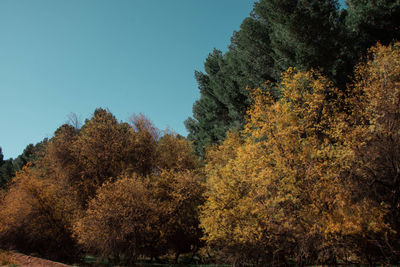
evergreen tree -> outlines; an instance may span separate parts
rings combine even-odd
[[[40,155],[48,141],[46,137],[44,140],[34,145],[32,144],[27,145],[22,154],[17,157],[13,162],[13,167],[15,172],[16,171],[22,170],[23,166],[24,166],[29,162],[33,163],[39,159]]]
[[[47,138],[40,142],[35,145],[31,144],[27,145],[22,154],[15,159],[9,158],[11,159],[5,160],[0,146],[0,188],[4,186],[12,177],[14,177],[16,172],[21,170],[29,162],[34,163],[40,157],[40,153],[42,152],[44,148],[47,143]]]
[[[237,84],[224,74],[226,72],[227,66],[221,51],[215,50],[208,57],[205,63],[205,68],[206,74],[196,71],[195,76],[198,83],[201,94],[201,98],[193,105],[193,118],[188,119],[185,123],[187,128],[190,132],[189,139],[194,141],[197,153],[202,154],[204,146],[208,144],[217,142],[225,137],[225,133],[229,128],[238,127],[242,124],[243,117],[238,114],[240,111],[245,112],[242,108],[246,106],[246,98],[244,90],[241,91]],[[235,98],[238,100],[235,104],[229,102]],[[228,83],[234,87],[226,90]]]
[[[194,103],[193,110],[193,118],[190,118],[184,123],[189,132],[188,138],[193,141],[198,154],[203,155],[205,146],[209,144],[217,143],[225,138],[226,131],[230,129],[241,129],[244,124],[246,111],[250,104],[250,100],[246,88],[247,86],[258,87],[268,80],[272,82],[276,80],[273,74],[273,60],[269,37],[270,33],[270,27],[267,21],[263,20],[255,11],[250,17],[244,20],[239,31],[234,33],[228,52],[224,54],[220,51],[215,49],[207,58],[204,65],[205,69],[205,73],[199,72],[195,73],[201,96],[199,100]]]
[[[0,168],[4,163],[4,156],[2,152],[2,148],[0,146]]]
[[[295,67],[300,70],[309,70],[312,68],[317,68],[321,69],[323,73],[334,79],[336,83],[343,81],[343,73],[339,71],[342,67],[342,63],[338,61],[343,40],[344,24],[339,12],[339,7],[336,0],[269,0],[265,1],[261,1],[255,5],[255,10],[270,22],[272,31],[271,40],[271,45],[273,52],[275,77],[279,78],[280,74],[285,71],[290,67]]]
[[[365,54],[368,48],[376,44],[378,41],[384,45],[387,45],[394,40],[400,40],[400,2],[396,0],[347,0],[348,9],[347,10],[348,14],[346,18],[346,23],[348,30],[353,42],[353,45],[357,58]]]
[[[343,65],[341,61],[337,61],[341,52],[339,48],[340,40],[344,38],[340,35],[343,25],[337,2],[333,0],[316,1],[308,0],[288,0],[283,1],[263,0],[255,4],[252,15],[244,20],[239,31],[234,33],[228,51],[224,54],[216,49],[205,61],[205,73],[196,72],[196,78],[199,85],[201,97],[193,106],[193,118],[189,118],[185,123],[189,133],[188,138],[194,142],[197,153],[203,154],[205,145],[217,143],[224,139],[228,129],[241,129],[245,122],[246,111],[251,102],[246,87],[259,87],[268,81],[273,83],[279,81],[281,73],[291,66],[296,66],[303,70],[314,68],[322,68],[323,72],[339,81],[343,80]],[[279,95],[274,86],[267,86],[268,90],[276,99]]]
[[[2,152],[2,148],[0,146],[0,188],[4,187],[7,182],[14,176],[13,161],[12,159],[4,160],[4,156]]]
[[[232,129],[241,129],[245,123],[246,109],[251,105],[246,86],[253,88],[260,87],[267,81],[274,83],[281,81],[281,73],[293,66],[302,71],[317,69],[331,80],[342,91],[346,90],[346,85],[350,80],[354,65],[358,62],[360,57],[366,54],[368,48],[378,41],[385,44],[400,38],[400,2],[393,0],[348,0],[348,10],[340,10],[337,0],[261,0],[254,5],[251,16],[244,20],[239,31],[234,33],[228,50],[225,54],[215,49],[205,61],[205,73],[195,72],[200,91],[200,99],[193,105],[193,117],[184,122],[189,133],[188,138],[194,142],[197,153],[203,154],[205,145],[219,143],[224,139],[226,131]],[[268,86],[271,94],[276,98],[280,95],[275,86]]]

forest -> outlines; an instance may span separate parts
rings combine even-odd
[[[228,50],[224,53],[215,48],[204,61],[204,72],[195,71],[200,97],[193,105],[193,115],[184,122],[189,133],[186,138],[168,130],[157,129],[148,118],[141,114],[132,116],[129,122],[120,122],[108,109],[98,108],[81,126],[76,120],[58,127],[51,138],[27,146],[23,153],[15,159],[4,159],[0,149],[0,249],[13,250],[67,263],[81,264],[85,255],[91,255],[110,265],[134,266],[142,262],[186,264],[230,264],[234,266],[284,266],[368,264],[400,265],[400,41],[400,2],[396,0],[348,0],[344,9],[334,0],[260,0],[254,4],[251,15],[243,20],[239,30],[233,33]]]

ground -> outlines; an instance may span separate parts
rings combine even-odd
[[[24,267],[70,267],[70,265],[68,265],[43,259],[25,255],[23,254],[12,252],[7,252],[7,256],[9,263],[16,264],[13,266]],[[2,265],[5,266],[11,266],[9,265]]]

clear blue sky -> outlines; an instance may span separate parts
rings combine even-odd
[[[18,156],[29,143],[36,143],[47,137],[51,137],[56,129],[67,121],[68,114],[74,112],[84,119],[90,117],[96,107],[108,108],[120,121],[126,121],[134,113],[142,113],[149,117],[158,128],[163,129],[167,127],[183,135],[187,134],[183,124],[184,120],[192,114],[192,105],[199,96],[193,70],[202,70],[204,60],[214,47],[225,51],[233,31],[238,29],[242,20],[250,13],[254,0],[0,0],[0,142],[5,158]]]
[[[214,47],[225,51],[233,31],[238,29],[242,20],[250,14],[254,0],[249,0],[0,0],[0,142],[5,158],[18,156],[29,143],[35,143],[53,135],[54,131],[67,120],[67,115],[73,111],[83,119],[91,116],[96,107],[108,108],[121,121],[127,121],[132,113],[142,113],[149,117],[158,128],[163,129],[167,127],[183,135],[187,134],[183,124],[184,120],[192,114],[192,105],[199,96],[193,70],[202,70],[204,60]]]

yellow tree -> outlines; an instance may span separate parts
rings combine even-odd
[[[336,133],[337,120],[343,116],[340,110],[344,107],[340,93],[328,80],[316,72],[299,72],[290,68],[284,75],[281,87],[283,95],[280,101],[273,103],[271,97],[258,89],[251,92],[254,103],[248,112],[248,122],[243,132],[244,144],[240,146],[236,136],[228,137],[224,144],[214,153],[218,155],[209,161],[206,168],[208,189],[207,198],[202,217],[202,222],[209,244],[227,248],[233,262],[239,263],[247,257],[260,259],[262,263],[282,264],[289,258],[295,258],[298,263],[334,262],[339,258],[343,259],[352,254],[350,243],[342,241],[351,235],[361,235],[363,231],[377,232],[384,227],[381,211],[366,200],[353,201],[352,194],[353,185],[341,178],[341,155],[347,151],[339,148],[344,138]],[[226,154],[229,159],[223,159]]]
[[[368,60],[358,65],[355,70],[355,80],[349,88],[349,97],[347,98],[348,114],[342,121],[340,130],[345,136],[345,147],[353,153],[347,154],[343,161],[349,162],[346,174],[356,185],[358,195],[363,195],[374,201],[378,205],[387,210],[385,221],[392,230],[380,235],[373,236],[367,240],[363,239],[358,241],[361,251],[370,261],[379,260],[383,262],[393,262],[397,263],[400,259],[400,245],[399,241],[400,225],[400,100],[400,42],[386,47],[379,44],[371,49]]]

